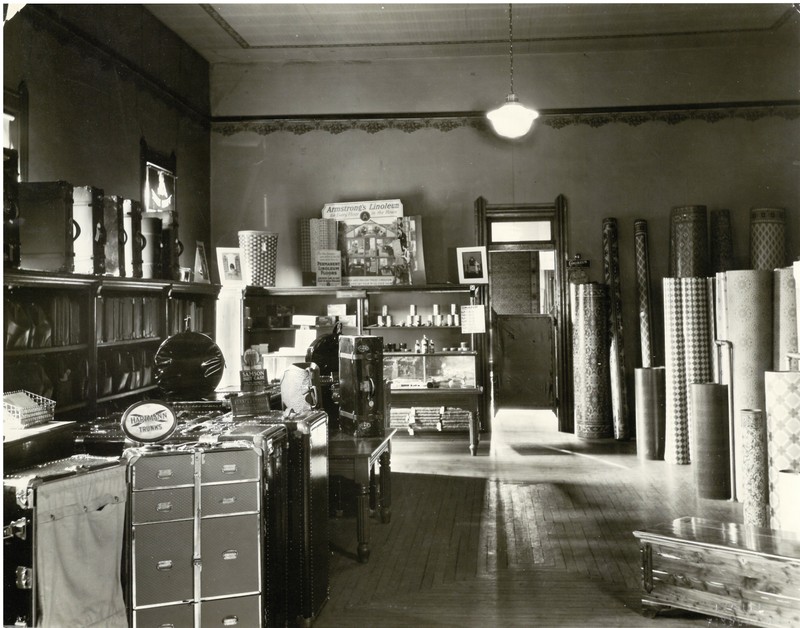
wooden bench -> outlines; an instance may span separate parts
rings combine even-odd
[[[682,609],[755,625],[784,628],[800,625],[800,536],[793,533],[731,523],[722,523],[694,517],[685,517],[649,529],[633,531],[640,544],[644,596],[642,600],[644,613],[652,617],[660,610],[671,608]]]

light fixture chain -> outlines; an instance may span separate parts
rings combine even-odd
[[[513,94],[514,92],[513,77],[513,26],[512,9],[512,5],[513,4],[509,3],[509,49],[510,71],[510,93]]]

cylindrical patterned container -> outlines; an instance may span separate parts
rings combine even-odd
[[[275,285],[278,233],[262,231],[239,231],[238,236],[241,259],[243,281],[246,285],[271,287]]]
[[[604,438],[613,436],[613,428],[611,419],[608,332],[608,285],[591,282],[576,286],[576,320],[573,329],[573,362],[575,413],[575,433],[579,438]]]
[[[648,232],[646,220],[635,220],[634,225],[635,264],[637,288],[641,355],[641,363],[644,368],[653,367],[655,363],[654,343],[652,342],[653,322],[651,299]]]
[[[604,275],[609,288],[610,306],[610,378],[614,437],[618,440],[625,440],[629,439],[627,385],[625,371],[622,307],[620,278],[617,222],[615,218],[606,218],[603,223]]]
[[[741,409],[740,416],[744,479],[743,477],[743,492],[739,497],[743,505],[743,524],[765,527],[769,527],[769,496],[767,445],[767,426],[763,411],[759,409]]]
[[[711,383],[691,384],[691,406],[692,440],[693,444],[692,465],[696,490],[699,497],[710,499],[728,499],[731,495],[729,445],[728,389],[726,385]]]
[[[790,369],[788,354],[798,352],[798,332],[796,284],[791,267],[787,267],[774,270],[773,301],[773,328],[774,332],[773,347],[773,369],[777,371]]]
[[[666,413],[665,384],[665,367],[635,368],[635,399],[637,456],[643,460],[663,460],[664,454],[664,436]]]
[[[781,505],[780,525],[780,529],[800,534],[800,471],[792,469],[783,469],[778,472],[777,479],[777,487],[778,501]]]
[[[783,371],[779,372],[769,371],[765,375],[768,452],[770,519],[772,528],[782,529],[784,525],[784,513],[791,513],[792,506],[781,499],[782,495],[778,491],[778,476],[781,471],[788,469],[800,473],[800,371]]]
[[[774,273],[764,270],[726,271],[725,317],[727,329],[717,329],[717,337],[732,342],[733,352],[733,372],[730,381],[732,386],[734,427],[734,454],[736,473],[736,495],[743,491],[744,470],[742,464],[741,427],[739,411],[748,408],[765,408],[764,373],[772,367],[773,343],[772,282]]]
[[[707,275],[708,269],[708,239],[707,208],[703,205],[675,207],[671,210],[670,253],[670,277],[703,277]]]
[[[752,208],[751,213],[750,229],[751,259],[752,268],[756,270],[772,270],[785,266],[786,257],[785,244],[785,210],[781,208]]]
[[[713,274],[733,269],[733,243],[730,214],[728,209],[710,210],[709,219],[710,251],[710,272]]]
[[[162,266],[161,259],[162,237],[162,221],[160,217],[155,217],[143,215],[141,221],[142,247],[142,278],[160,278]]]
[[[663,278],[664,305],[665,363],[666,419],[664,460],[674,464],[690,464],[690,436],[688,426],[688,409],[685,362],[684,339],[682,328],[682,311],[680,279]]]

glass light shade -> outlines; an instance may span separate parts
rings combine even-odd
[[[508,95],[506,102],[500,107],[487,113],[487,117],[490,121],[496,133],[504,137],[513,138],[521,137],[527,133],[531,129],[533,122],[539,115],[537,111],[528,108],[519,103],[516,95],[512,93]]]

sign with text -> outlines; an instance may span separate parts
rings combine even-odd
[[[316,252],[316,286],[342,286],[342,259],[341,252],[337,250],[327,249],[321,249]]]

